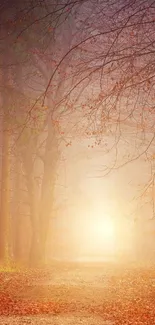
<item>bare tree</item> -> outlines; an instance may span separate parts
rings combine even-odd
[[[55,98],[58,102],[62,97],[65,89],[65,72],[69,58],[63,64],[57,76],[54,89],[46,94],[45,105],[41,106],[40,102],[41,96],[41,90],[47,85],[49,78],[49,70],[52,71],[53,65],[51,62],[58,52],[57,56],[63,56],[63,52],[67,52],[72,40],[72,33],[70,23],[68,16],[67,4],[52,3],[51,8],[49,4],[44,3],[43,7],[37,7],[37,2],[33,5],[28,3],[26,8],[17,4],[17,8],[7,11],[6,25],[5,29],[11,36],[10,44],[13,48],[11,53],[12,57],[12,76],[13,84],[8,89],[8,94],[11,100],[9,113],[13,111],[12,138],[15,142],[12,149],[16,146],[21,155],[23,163],[26,182],[28,191],[32,232],[32,241],[30,255],[30,262],[34,263],[44,258],[45,245],[50,217],[51,216],[54,186],[56,175],[56,168],[59,157],[59,153],[58,149],[61,138],[56,123],[58,113],[56,110]],[[42,184],[38,183],[38,177],[35,172],[39,163],[41,174],[39,177]],[[36,91],[31,89],[37,85]],[[51,36],[47,35],[54,29]],[[31,26],[31,34],[28,33]],[[29,81],[25,85],[25,79]],[[43,25],[46,31],[42,30]],[[51,38],[48,47],[49,38]]]

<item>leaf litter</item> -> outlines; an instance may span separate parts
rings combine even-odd
[[[50,268],[47,270],[34,270],[25,272],[7,273],[0,273],[0,324],[4,325],[33,324],[73,325],[85,324],[94,325],[92,324],[113,325],[131,325],[129,324],[139,325],[143,324],[148,325],[155,325],[155,290],[154,286],[155,272],[155,268],[146,268],[115,267],[106,265],[97,268],[78,266],[71,268]]]

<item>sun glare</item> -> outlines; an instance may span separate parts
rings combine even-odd
[[[102,251],[106,253],[110,252],[115,245],[114,246],[115,236],[115,229],[113,221],[111,218],[103,215],[104,216],[99,216],[91,220],[87,228],[88,234],[89,232],[90,239],[94,248],[95,250],[95,246],[98,252],[102,252]]]
[[[101,237],[102,239],[102,237],[110,240],[113,239],[114,235],[114,224],[110,218],[102,216],[104,217],[100,220],[96,220],[93,224],[92,227],[93,227],[92,231],[93,231],[95,237],[99,238]]]
[[[114,253],[115,247],[116,231],[114,223],[112,217],[104,215],[105,214],[99,213],[93,213],[93,210],[91,213],[86,216],[88,217],[82,218],[81,217],[80,225],[76,231],[77,236],[75,236],[77,240],[77,246],[79,247],[79,251],[80,255],[87,256],[101,256],[110,255]]]

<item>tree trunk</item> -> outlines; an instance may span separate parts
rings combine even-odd
[[[52,126],[49,120],[48,127],[48,136],[47,136],[45,152],[44,159],[44,173],[42,183],[42,188],[40,206],[40,213],[39,217],[40,229],[40,258],[43,264],[45,262],[46,248],[46,243],[50,221],[53,204],[54,196],[54,191],[56,175],[56,171],[59,154],[58,149],[58,141],[57,137],[56,132],[52,127]]]
[[[21,164],[18,153],[16,150],[15,163],[15,174],[14,178],[13,195],[13,206],[12,221],[12,225],[13,249],[13,258],[15,263],[20,263],[22,259],[22,226],[21,228],[22,222],[22,218],[20,213],[21,197],[21,192],[20,188],[21,184]]]
[[[39,250],[39,229],[38,224],[39,226],[38,213],[38,206],[36,189],[36,185],[34,179],[32,171],[30,174],[27,174],[27,185],[29,198],[30,206],[30,212],[31,230],[31,244],[29,258],[29,262],[30,266],[35,266],[39,264],[39,259],[40,255]]]
[[[9,136],[8,132],[6,128],[7,122],[5,117],[4,116],[3,127],[3,134],[2,155],[2,166],[1,173],[2,171],[1,182],[1,204],[0,225],[0,261],[5,262],[7,261],[8,257],[8,238],[9,218],[9,203],[10,205],[9,198],[10,195],[9,190]]]
[[[9,196],[10,198],[9,177],[9,137],[10,139],[9,132],[9,116],[8,97],[7,88],[9,81],[9,73],[7,63],[7,58],[8,57],[4,58],[4,62],[3,67],[4,65],[2,80],[3,85],[4,89],[3,88],[3,93],[1,93],[3,103],[2,104],[3,121],[2,132],[2,156],[1,179],[1,200],[0,223],[0,261],[3,262],[8,262],[8,250],[9,248],[8,239],[9,233],[8,235],[9,229],[9,209],[10,201]]]

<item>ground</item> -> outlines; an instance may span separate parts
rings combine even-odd
[[[155,325],[155,266],[151,265],[148,266],[144,265],[117,264],[112,263],[86,263],[88,264],[80,263],[55,263],[46,269],[30,270],[23,270],[12,272],[9,270],[1,270],[0,275],[0,324],[5,325],[36,325],[46,325],[50,324],[57,325],[77,325],[81,324],[98,325],[127,325],[131,324],[138,325],[144,324],[149,325]]]

